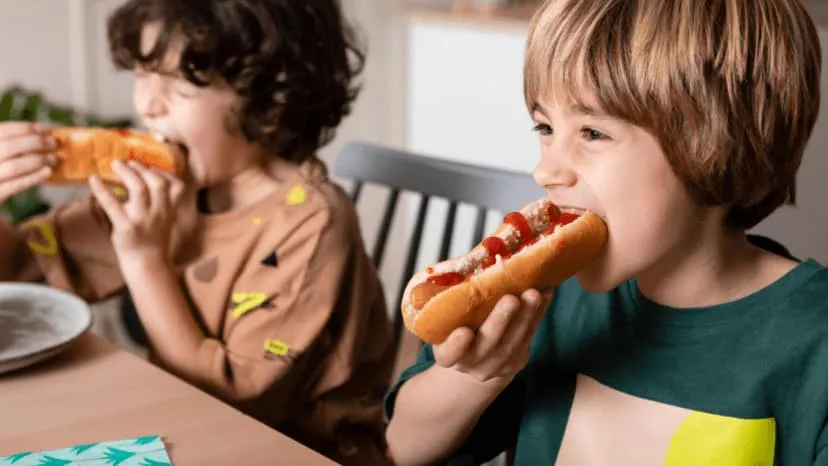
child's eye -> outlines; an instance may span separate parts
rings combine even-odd
[[[175,91],[176,95],[186,99],[195,97],[194,96],[194,95],[191,91],[176,89]]]
[[[586,139],[590,141],[603,140],[608,139],[608,136],[601,132],[597,130],[590,128],[582,128],[582,133]]]
[[[543,136],[547,136],[552,134],[553,130],[551,126],[547,124],[541,123],[539,123],[534,126],[532,130],[536,132],[537,132]]]
[[[192,98],[196,96],[197,90],[192,84],[181,82],[176,82],[173,86],[173,90],[175,94],[183,98]]]

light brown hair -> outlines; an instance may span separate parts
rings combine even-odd
[[[783,204],[795,203],[795,177],[818,114],[820,99],[821,48],[815,26],[800,0],[547,0],[532,19],[527,45],[524,73],[526,103],[531,110],[540,99],[553,98],[553,94],[563,92],[580,104],[588,91],[605,112],[648,130],[657,138],[671,166],[692,197],[701,204],[728,206],[727,225],[736,228],[750,229]]]

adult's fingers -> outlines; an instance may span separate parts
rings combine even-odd
[[[41,125],[35,122],[19,121],[13,121],[11,122],[6,122],[0,123],[0,139],[8,138],[35,133],[46,133],[45,128]]]
[[[13,196],[37,185],[48,179],[52,173],[52,168],[47,166],[33,172],[29,173],[4,183],[0,184],[0,202],[4,202]]]
[[[0,137],[0,160],[13,158],[27,153],[46,154],[55,151],[58,147],[57,141],[52,137],[36,133],[31,133],[8,137]]]
[[[46,167],[51,167],[56,165],[56,159],[38,154],[27,154],[21,156],[3,160],[0,158],[0,183],[11,181],[22,176],[27,175],[40,170]]]

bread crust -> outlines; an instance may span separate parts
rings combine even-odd
[[[151,134],[125,129],[117,129],[82,127],[59,127],[50,129],[50,133],[58,142],[57,156],[59,160],[53,171],[52,175],[46,182],[52,184],[85,184],[91,175],[97,175],[105,182],[113,184],[121,184],[121,180],[111,167],[113,161],[118,160],[126,161],[135,160],[149,167],[180,177],[184,175],[186,164],[183,155],[180,150],[166,143],[157,141]]]
[[[598,215],[588,211],[583,213],[574,221],[540,237],[538,241],[504,260],[498,259],[495,264],[478,273],[471,273],[463,282],[445,289],[435,295],[420,309],[416,309],[412,300],[412,292],[415,286],[426,281],[435,265],[415,274],[407,285],[401,305],[401,311],[406,328],[425,342],[433,344],[442,343],[454,329],[463,326],[478,330],[498,301],[506,294],[518,295],[529,288],[542,289],[554,287],[573,275],[590,262],[602,248],[608,236],[606,225]],[[454,258],[442,263],[459,260]]]

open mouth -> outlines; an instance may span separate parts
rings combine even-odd
[[[172,137],[161,133],[153,132],[153,136],[157,141],[168,145],[174,148],[179,151],[186,156],[190,153],[188,146],[182,142],[178,139]]]
[[[568,205],[558,205],[558,207],[562,213],[569,213],[577,215],[582,215],[587,212],[591,212],[596,215],[597,215],[606,222],[607,219],[605,215],[594,210]]]

